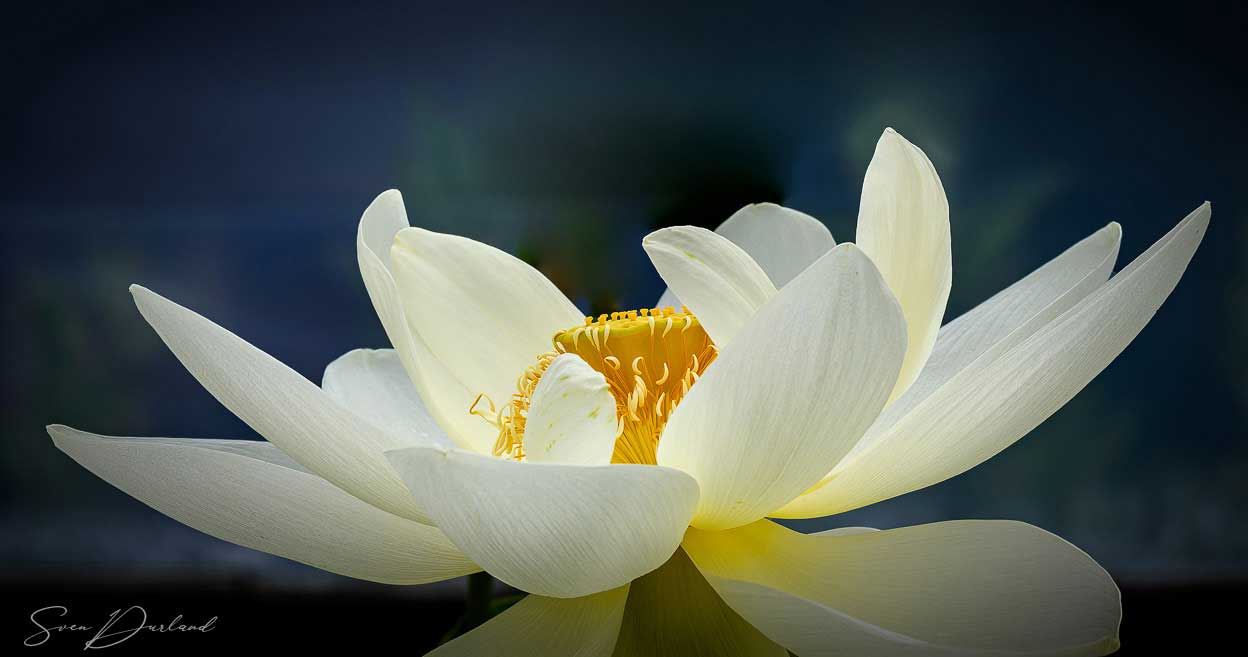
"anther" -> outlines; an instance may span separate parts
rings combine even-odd
[[[668,365],[665,360],[663,363],[663,375],[657,380],[655,382],[656,385],[663,385],[668,379],[670,374]]]

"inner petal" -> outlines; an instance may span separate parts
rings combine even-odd
[[[575,353],[593,368],[603,374],[616,401],[617,433],[612,463],[656,464],[656,449],[664,427],[673,410],[717,355],[717,349],[695,316],[686,309],[667,307],[620,312],[585,318],[584,324],[558,332],[552,339],[554,350],[537,356],[535,364],[526,369],[517,382],[517,390],[502,408],[496,409],[491,401],[489,414],[481,408],[480,397],[470,410],[499,426],[499,436],[493,451],[497,457],[524,460],[524,427],[532,394],[549,363],[560,353]]]

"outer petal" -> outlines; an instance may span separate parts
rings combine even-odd
[[[461,451],[430,448],[413,448],[387,453],[414,495],[453,541],[492,575],[521,590],[552,597],[578,597],[620,586],[663,564],[676,548],[697,503],[697,486],[693,479],[674,469],[639,465],[578,466],[507,461]]]
[[[942,328],[931,356],[917,380],[901,397],[888,406],[842,463],[825,477],[825,482],[884,437],[890,436],[891,427],[955,375],[978,360],[992,359],[1029,336],[1103,284],[1111,273],[1119,249],[1121,230],[1117,223],[1112,223],[1076,244],[1043,266]]]
[[[287,558],[350,577],[395,584],[428,583],[479,571],[438,529],[398,517],[368,505],[305,470],[269,443],[252,441],[105,437],[54,424],[47,429],[58,447],[88,470],[153,508],[181,522],[220,539]]]
[[[985,353],[1010,347],[1029,336],[1104,284],[1112,273],[1121,242],[1121,226],[1112,223],[1077,243],[1041,267],[941,328],[931,355],[921,374],[904,398],[922,398],[924,392],[930,392]]]
[[[562,463],[589,465],[604,465],[610,463],[617,433],[616,402],[603,375],[592,368],[577,355],[568,353],[555,358],[542,376],[533,394],[525,426],[525,458],[531,462]]]
[[[435,353],[471,392],[488,394],[496,403],[504,403],[514,391],[516,378],[535,362],[536,356],[553,350],[552,338],[558,331],[584,323],[582,313],[548,280],[534,268],[507,253],[471,239],[409,227],[398,233],[391,255],[398,286],[404,298],[408,322]]]
[[[991,349],[891,424],[865,449],[838,466],[832,476],[773,515],[780,517],[815,517],[845,511],[935,484],[980,464],[1032,430],[1073,397],[1132,341],[1174,288],[1203,237],[1211,209],[1205,203],[1107,283],[1038,330],[1004,350]]]
[[[864,180],[857,230],[857,243],[873,260],[903,309],[909,335],[907,354],[890,401],[898,397],[914,382],[931,352],[943,316],[951,285],[951,259],[948,203],[939,177],[924,152],[890,128],[881,136]]]
[[[609,657],[612,653],[623,615],[629,586],[625,586],[584,597],[564,599],[530,595],[480,627],[428,653],[428,657],[476,657],[484,655],[507,655],[511,657]]]
[[[395,350],[356,349],[338,358],[326,367],[321,388],[333,399],[383,430],[408,437],[411,444],[424,444],[451,447],[453,443],[428,413],[422,400],[407,374]]]
[[[460,446],[488,453],[496,436],[496,430],[467,411],[477,393],[466,388],[430,350],[424,340],[411,329],[405,313],[406,303],[399,293],[392,273],[390,250],[397,233],[409,225],[401,195],[397,190],[389,190],[378,197],[363,214],[357,233],[357,256],[365,286],[386,332],[430,414],[453,440]]]
[[[362,500],[403,517],[423,522],[428,520],[383,457],[383,451],[415,445],[411,436],[384,431],[340,406],[320,388],[275,359],[211,321],[140,286],[130,286],[140,312],[188,370],[223,405],[301,465]]]
[[[689,226],[680,226],[662,229],[649,234],[642,243],[655,267],[669,286],[694,313],[716,344],[722,348],[731,340],[757,310],[776,293],[776,288],[765,273],[746,252],[726,238],[705,229]]]
[[[849,243],[838,246],[795,279],[762,308],[691,389],[668,422],[658,448],[657,463],[689,471],[698,481],[702,493],[693,525],[708,529],[729,528],[757,520],[818,481],[853,446],[877,415],[891,389],[904,354],[906,336],[901,311],[869,259]]]
[[[713,533],[691,530],[682,545],[730,606],[774,640],[801,655],[869,655],[1028,654],[1103,655],[1116,649],[1121,608],[1118,590],[1109,575],[1087,555],[1057,536],[1023,523],[1004,521],[958,521],[847,535],[804,535],[766,521],[727,532]]]
[[[784,649],[764,636],[725,604],[681,549],[661,567],[632,583],[614,657],[683,657],[695,655],[699,657],[787,657]]]
[[[801,212],[770,203],[759,203],[745,206],[714,230],[743,249],[765,272],[776,288],[782,287],[837,244],[829,231],[819,220]],[[680,306],[681,302],[672,291],[668,289],[659,301],[658,307]]]

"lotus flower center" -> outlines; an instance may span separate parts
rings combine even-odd
[[[554,351],[542,354],[520,377],[516,392],[494,419],[500,430],[493,452],[497,456],[519,460],[524,459],[524,424],[532,395],[548,365],[561,353],[575,353],[604,376],[616,401],[617,433],[612,463],[655,464],[657,447],[664,427],[672,412],[717,355],[717,349],[695,316],[682,307],[681,311],[667,307],[613,313],[585,318],[585,324],[561,331],[553,337]]]

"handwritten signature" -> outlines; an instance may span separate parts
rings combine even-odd
[[[30,647],[38,646],[48,642],[56,634],[67,632],[94,633],[85,643],[83,649],[100,649],[115,646],[142,632],[163,633],[205,633],[215,629],[217,620],[216,615],[199,625],[183,622],[183,617],[180,613],[167,623],[159,624],[149,624],[147,611],[138,605],[115,610],[101,626],[97,626],[67,622],[68,608],[60,605],[53,605],[36,610],[30,614],[30,620],[39,630],[25,639],[24,645]]]

